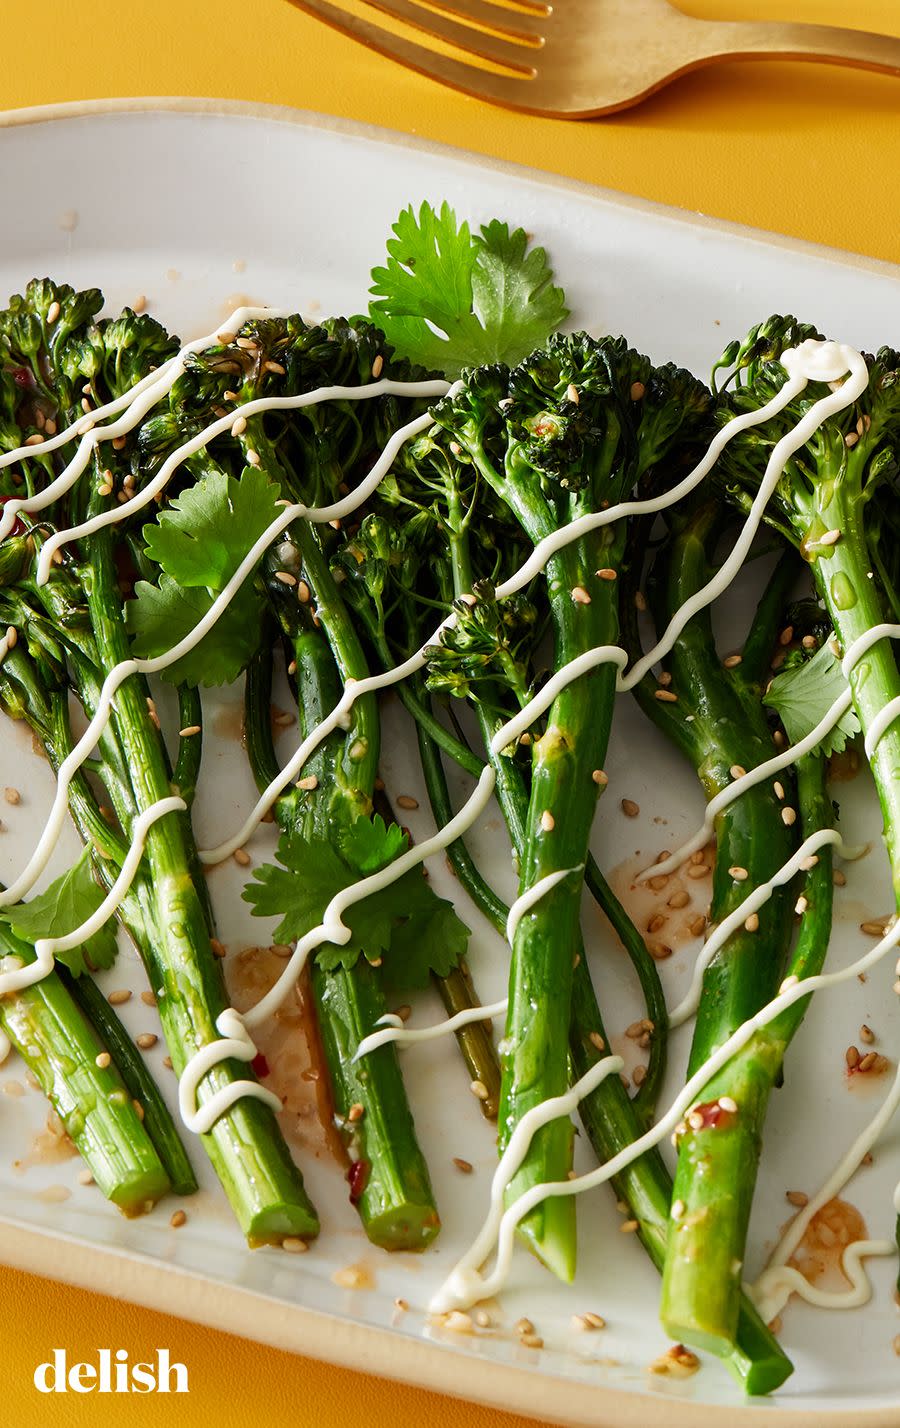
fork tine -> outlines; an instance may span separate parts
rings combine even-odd
[[[478,68],[466,62],[435,53],[420,45],[390,33],[381,26],[341,9],[329,0],[291,0],[296,6],[340,32],[413,69],[429,78],[434,78],[477,98],[487,99],[515,108],[527,108],[523,71],[522,78],[495,74]]]
[[[483,24],[522,43],[534,45],[535,41],[541,39],[550,16],[550,12],[533,8],[527,11],[512,9],[498,5],[492,0],[430,0],[434,5],[449,14]]]
[[[507,39],[486,34],[468,26],[448,10],[434,11],[426,9],[410,0],[366,0],[377,10],[412,26],[426,34],[452,45],[468,54],[495,64],[518,70],[528,78],[535,72],[527,59],[529,51]]]

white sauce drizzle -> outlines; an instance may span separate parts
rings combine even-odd
[[[394,1041],[402,1046],[440,1038],[471,1024],[503,1015],[508,1008],[508,997],[494,1003],[465,1009],[440,1022],[424,1028],[407,1028],[402,1019],[389,1013],[379,1018],[376,1025],[386,1029],[374,1032],[362,1039],[353,1058],[354,1064],[369,1052]],[[541,879],[517,898],[510,908],[506,924],[506,941],[512,946],[519,923],[538,901],[572,873],[583,873],[583,864],[575,867],[552,872]]]
[[[871,1285],[861,1262],[866,1257],[892,1256],[897,1253],[897,1245],[891,1240],[860,1240],[847,1246],[842,1257],[842,1268],[852,1285],[851,1291],[827,1292],[818,1289],[787,1262],[799,1245],[812,1219],[819,1210],[838,1194],[859,1167],[863,1159],[891,1120],[900,1102],[900,1066],[891,1090],[876,1114],[846,1152],[820,1189],[792,1221],[757,1280],[747,1289],[762,1317],[768,1322],[783,1309],[791,1293],[796,1292],[809,1303],[824,1308],[852,1308],[865,1304],[871,1296]],[[896,1210],[900,1211],[900,1185],[894,1198]]]
[[[276,1111],[282,1110],[282,1102],[275,1094],[255,1081],[241,1080],[233,1082],[216,1092],[198,1110],[197,1103],[198,1086],[203,1077],[224,1059],[233,1058],[249,1063],[257,1055],[257,1048],[248,1034],[241,1017],[233,1008],[227,1008],[217,1017],[216,1026],[221,1038],[203,1046],[190,1058],[179,1080],[179,1111],[186,1128],[200,1135],[209,1131],[217,1119],[239,1099],[249,1095],[262,1101]]]

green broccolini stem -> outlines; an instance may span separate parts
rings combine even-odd
[[[211,949],[207,899],[195,886],[195,853],[187,815],[168,815],[150,828],[146,842],[143,870],[134,884],[149,936],[140,946],[177,1075],[196,1051],[220,1038],[215,1020],[229,1004],[221,968]],[[224,1112],[201,1138],[230,1200],[239,1223],[251,1244],[278,1243],[286,1236],[312,1237],[319,1231],[317,1219],[271,1109],[256,1098],[245,1096]],[[125,681],[117,694],[113,720],[131,771],[135,814],[171,793],[171,783],[162,741],[149,713],[145,683],[134,675]],[[105,673],[129,656],[110,540],[105,531],[92,538],[92,563],[86,583],[91,620]],[[217,1064],[201,1081],[197,1097],[200,1107],[217,1091],[251,1075],[248,1065],[230,1059]]]
[[[57,971],[12,995],[0,998],[0,1024],[55,1110],[102,1192],[129,1217],[147,1212],[171,1187],[167,1171],[114,1063],[103,1055],[107,1049],[90,1022],[82,1013]],[[25,965],[35,961],[34,949],[0,923],[0,953],[19,957]]]

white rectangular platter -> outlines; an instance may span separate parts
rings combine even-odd
[[[209,103],[147,100],[0,116],[0,192],[15,196],[0,214],[0,301],[35,275],[104,288],[110,311],[145,294],[151,311],[185,338],[210,329],[245,297],[318,315],[365,311],[368,269],[381,258],[391,221],[408,202],[449,200],[461,216],[521,224],[548,248],[579,327],[623,333],[657,360],[676,359],[704,376],[725,341],[774,311],[791,311],[859,348],[900,341],[900,272],[884,265],[743,230],[405,139],[289,111]],[[284,1119],[322,1220],[322,1239],[303,1259],[270,1250],[247,1251],[199,1151],[194,1158],[205,1182],[177,1233],[168,1226],[172,1203],[129,1223],[77,1179],[78,1161],[20,1166],[47,1114],[39,1093],[0,1095],[0,1258],[288,1348],[568,1423],[699,1425],[714,1421],[900,1424],[900,1375],[891,1342],[898,1328],[890,1262],[874,1265],[875,1300],[864,1312],[828,1314],[793,1304],[785,1314],[783,1339],[798,1369],[773,1405],[745,1408],[718,1363],[679,1385],[648,1377],[647,1364],[667,1346],[656,1316],[658,1279],[636,1244],[622,1233],[609,1192],[599,1191],[580,1202],[580,1264],[574,1287],[559,1286],[522,1252],[492,1331],[471,1337],[430,1329],[424,1312],[430,1294],[472,1238],[483,1214],[495,1151],[452,1041],[409,1051],[405,1063],[410,1093],[441,1209],[444,1232],[426,1255],[389,1257],[369,1248],[358,1227],[338,1168],[315,1149],[295,1114]],[[863,986],[818,998],[790,1055],[785,1088],[773,1098],[747,1264],[752,1275],[787,1216],[785,1188],[813,1189],[877,1104],[877,1092],[851,1093],[843,1073],[843,1051],[864,1019],[875,1024],[886,1052],[900,1043],[900,1023],[888,967]],[[703,805],[693,778],[628,701],[621,708],[607,768],[613,781],[596,830],[595,850],[605,870],[673,845],[697,826]],[[209,702],[210,742],[195,816],[201,845],[237,822],[254,794],[239,744],[240,690]],[[32,754],[30,734],[0,723],[0,782],[22,790],[22,804],[4,811],[0,877],[8,881],[27,859],[51,796],[50,770]],[[864,949],[859,920],[889,908],[888,884],[876,849],[851,871],[838,901],[833,967]],[[588,908],[585,929],[607,1025],[622,1028],[637,1011],[623,957]],[[895,1131],[847,1191],[875,1236],[893,1232],[890,1195],[900,1167]],[[244,872],[229,864],[211,882],[221,935],[232,957],[268,936],[239,898]],[[506,975],[504,946],[471,911],[473,972],[485,1001],[504,994]],[[390,708],[382,773],[393,793],[421,793],[408,729]],[[878,838],[873,796],[861,778],[841,792],[843,827],[850,841]],[[508,893],[511,874],[498,813],[480,823],[473,846]],[[126,945],[106,987],[145,987],[137,955]],[[686,942],[662,970],[674,998],[685,984],[696,946]],[[154,1012],[135,995],[122,1012],[133,1033],[154,1029]],[[541,1352],[520,1347],[510,1326],[526,1313],[546,1341]],[[573,1335],[569,1317],[592,1308],[607,1319],[603,1334]],[[332,1282],[336,1270],[362,1265],[371,1287],[350,1291]],[[677,1090],[689,1036],[675,1034],[668,1094]],[[162,1084],[175,1091],[161,1044],[151,1055]],[[627,821],[617,809],[623,795],[641,804],[641,819]],[[0,1070],[0,1090],[25,1078],[13,1060]],[[431,873],[445,895],[455,890],[439,858]],[[409,816],[413,836],[421,839],[430,823],[423,810]],[[249,848],[258,863],[272,846],[260,835]],[[453,1170],[453,1155],[474,1163],[470,1177]],[[425,998],[414,1012],[421,1021],[439,1013]],[[297,732],[284,730],[279,747],[285,757]],[[51,874],[77,847],[73,833]]]

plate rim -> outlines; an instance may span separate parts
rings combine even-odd
[[[612,1385],[575,1383],[559,1375],[466,1355],[466,1394],[458,1389],[459,1354],[452,1347],[396,1334],[390,1330],[280,1300],[159,1261],[139,1252],[84,1241],[68,1233],[41,1229],[0,1213],[0,1257],[5,1265],[60,1283],[100,1293],[286,1351],[482,1405],[566,1425],[599,1427],[598,1410],[609,1428],[716,1428],[726,1411],[730,1422],[765,1425],[787,1422],[793,1428],[844,1428],[847,1410],[795,1409],[785,1400],[749,1401],[726,1408],[672,1395],[631,1392]],[[81,100],[0,111],[0,131],[73,119],[132,114],[174,113],[204,117],[233,117],[279,123],[361,139],[492,170],[552,190],[599,200],[615,208],[847,266],[848,261],[873,275],[900,279],[899,264],[677,207],[385,127],[285,105],[192,96],[142,96]],[[899,1428],[900,1400],[896,1405],[852,1410],[858,1428]]]

